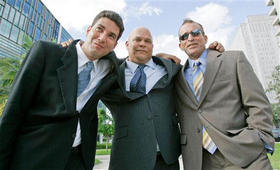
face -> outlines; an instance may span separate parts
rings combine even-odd
[[[152,56],[153,49],[153,45],[152,38],[150,31],[148,29],[144,28],[141,27],[136,29],[130,34],[128,39],[126,42],[126,47],[128,51],[129,55],[129,56],[128,60],[138,64],[144,64],[150,60]]]
[[[120,29],[119,28],[113,21],[107,18],[103,17],[104,18],[101,18],[96,22],[94,26],[92,26],[88,27],[86,35],[86,39],[82,47],[83,50],[89,59],[92,60],[98,59],[104,56],[113,50],[117,44],[117,38],[119,34]]]
[[[205,49],[205,46],[207,42],[207,36],[202,34],[202,32],[197,35],[197,34],[189,34],[188,38],[184,39],[185,40],[180,40],[179,46],[190,58],[195,60],[198,59]],[[186,24],[182,25],[179,31],[179,36],[181,36],[185,34],[186,33],[191,33],[193,30],[193,33],[198,29],[201,30],[201,28],[198,24],[194,23],[184,23]]]

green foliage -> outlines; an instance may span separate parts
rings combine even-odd
[[[1,57],[0,60],[0,104],[0,115],[2,114],[3,108],[8,97],[9,92],[12,84],[17,72],[19,69],[22,62],[25,57],[25,54],[23,54],[23,55],[15,57]],[[23,41],[22,47],[26,50],[27,50],[32,46],[32,42],[27,35],[25,35]]]
[[[99,159],[95,159],[95,165],[99,164],[101,161]]]
[[[278,170],[276,169],[280,169],[280,160],[279,162],[280,158],[280,143],[275,143],[275,150],[273,155],[268,154],[268,157],[272,165],[273,169]]]
[[[108,145],[109,141],[112,137],[114,132],[114,122],[112,118],[108,115],[106,113],[104,109],[99,109],[98,112],[98,133],[104,134],[103,135],[106,140],[106,149],[108,149]]]
[[[96,155],[110,155],[111,151],[111,149],[106,149],[108,150],[104,149],[97,149],[96,151]]]
[[[272,106],[273,116],[273,120],[275,125],[278,126],[278,122],[280,119],[280,65],[278,65],[277,67],[276,65],[274,72],[272,74],[272,80],[269,82],[268,87],[266,90],[266,92],[270,92],[274,93],[276,97],[275,96],[276,103],[273,103]]]
[[[111,150],[112,144],[113,143],[107,143],[109,144],[97,142],[96,149],[106,149],[106,144],[109,150],[110,148]]]

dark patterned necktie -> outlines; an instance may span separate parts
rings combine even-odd
[[[146,93],[146,74],[144,72],[144,67],[147,65],[139,65],[136,70],[135,74],[130,83],[130,91],[133,92]]]

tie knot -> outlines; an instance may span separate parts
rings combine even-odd
[[[93,62],[90,61],[86,63],[86,68],[90,70],[93,68]]]
[[[145,69],[143,68],[147,65],[142,65],[142,64],[137,67],[140,69]]]
[[[201,64],[201,62],[199,61],[197,61],[193,63],[192,71],[195,72],[197,69]]]

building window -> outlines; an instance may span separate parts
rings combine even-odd
[[[37,26],[34,38],[35,42],[36,41],[40,39],[41,32],[39,28]]]
[[[40,15],[42,12],[42,3],[39,1],[38,0],[37,6],[37,10]]]
[[[33,29],[34,25],[33,22],[30,22],[28,30],[28,36],[29,34],[31,38],[32,37]]]
[[[10,39],[14,41],[15,42],[17,42],[17,40],[19,32],[19,28],[18,28],[15,26],[13,26],[10,37]]]
[[[29,14],[29,18],[32,18],[33,11],[33,7],[31,7],[30,10]],[[35,14],[34,13],[34,15],[35,15]],[[33,17],[34,17],[34,16],[33,15]]]
[[[23,8],[24,15],[25,13],[27,17],[29,13],[30,5],[26,2],[25,2]]]
[[[48,21],[49,15],[49,13],[47,9],[46,8],[45,16],[45,20]]]
[[[3,18],[7,19],[9,14],[10,8],[10,6],[8,5],[6,5],[4,10],[3,17]]]
[[[13,23],[13,21],[15,14],[15,9],[13,8],[11,8],[8,20]]]
[[[23,41],[24,33],[23,31],[20,31],[18,39],[18,43],[21,45]]]
[[[25,17],[24,15],[21,15],[19,23],[18,27],[19,26],[22,30],[23,28]]]
[[[15,19],[14,20],[14,24],[17,25],[18,25],[18,22],[20,18],[20,14],[17,10],[16,12]]]
[[[10,23],[7,21],[3,19],[2,20],[0,27],[0,34],[8,38],[9,36],[9,35],[11,29],[11,25],[12,27],[11,23]]]
[[[21,4],[22,0],[17,0],[16,3],[15,7],[19,10],[21,10]]]
[[[10,6],[14,6],[15,4],[15,0],[8,0],[7,2]]]
[[[0,16],[2,16],[2,11],[3,13],[4,8],[1,4],[0,7]]]

